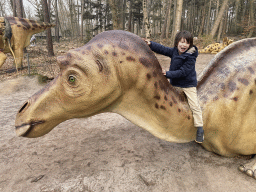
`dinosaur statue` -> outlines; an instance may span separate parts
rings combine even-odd
[[[64,56],[58,57],[57,62],[60,68],[60,74],[41,90],[28,99],[17,113],[15,124],[17,135],[31,138],[41,136],[49,132],[60,123],[68,119],[89,117],[99,113],[108,112],[118,113],[135,124],[147,130],[158,138],[172,142],[183,143],[193,141],[196,134],[196,129],[193,125],[193,118],[185,96],[180,90],[173,87],[162,74],[162,69],[155,55],[141,38],[131,33],[117,30],[104,32],[96,36],[84,46],[70,51]],[[232,44],[215,57],[201,74],[198,85],[198,93],[203,112],[205,135],[205,140],[202,145],[209,151],[228,157],[233,157],[239,155],[250,155],[256,153],[256,133],[255,129],[256,121],[256,38],[252,39],[246,39]],[[250,163],[238,168],[256,179],[256,158]]]
[[[214,43],[209,45],[204,48],[199,50],[199,53],[208,53],[215,54],[219,52],[232,43],[233,43],[233,40],[232,39],[228,39],[226,36],[224,39],[223,37],[223,42],[221,43]]]
[[[43,31],[47,29],[48,28],[55,26],[54,24],[50,24],[27,19],[23,18],[13,17],[0,17],[0,68],[1,68],[5,61],[7,57],[4,53],[12,53],[14,57],[14,61],[16,66],[16,69],[21,68],[22,64],[23,54],[23,49],[29,45],[30,43],[30,39],[32,35]]]
[[[5,17],[4,20],[4,33],[2,37],[3,42],[4,46],[3,50],[4,48],[5,50],[6,40],[8,44],[8,46],[11,52],[14,57],[14,61],[15,60],[15,56],[11,45],[12,31],[12,30],[11,26],[9,22]]]

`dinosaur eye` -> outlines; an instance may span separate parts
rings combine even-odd
[[[74,83],[76,80],[75,76],[71,75],[70,75],[68,79],[68,80],[70,83]]]

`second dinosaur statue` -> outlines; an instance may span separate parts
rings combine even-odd
[[[10,17],[0,17],[0,68],[1,68],[7,58],[6,53],[11,53],[14,57],[16,68],[16,69],[21,68],[22,64],[23,54],[23,49],[29,45],[30,43],[30,39],[32,35],[43,31],[49,28],[55,26],[52,24],[42,22],[38,22],[34,20],[24,19],[26,18]]]

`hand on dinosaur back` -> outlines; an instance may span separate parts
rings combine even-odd
[[[151,44],[150,39],[143,38],[143,39],[147,44],[149,46]]]
[[[165,77],[166,73],[166,70],[162,69],[162,73]]]

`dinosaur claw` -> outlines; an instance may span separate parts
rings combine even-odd
[[[247,168],[243,165],[240,165],[238,168],[238,170],[253,178],[256,179],[256,168],[255,170],[249,169],[245,169]]]
[[[241,172],[245,172],[246,170],[244,165],[240,165],[238,168]]]
[[[255,176],[254,175],[254,173],[251,169],[247,169],[249,170],[246,170],[246,174],[251,177]]]

